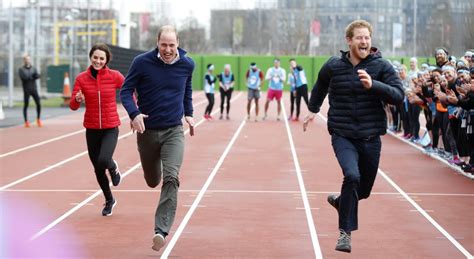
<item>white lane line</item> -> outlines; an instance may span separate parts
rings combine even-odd
[[[66,134],[50,139],[34,144],[21,148],[2,154],[0,154],[0,158],[2,158],[11,155],[16,154],[23,151],[31,149],[37,147],[56,141],[75,135],[79,134],[80,133],[85,132],[85,129],[80,129],[82,130],[79,130]],[[119,119],[122,121],[127,118],[128,118],[128,116],[124,116]]]
[[[11,155],[30,149],[49,143],[66,138],[83,132],[86,130],[84,129],[80,129],[82,130],[79,130],[66,134],[47,140],[31,145],[11,151],[6,153],[0,154],[0,158],[2,158]]]
[[[468,258],[473,258],[473,255],[471,254],[439,224],[419,205],[389,177],[379,168],[378,172],[379,172],[386,181],[402,195],[405,199],[439,231],[441,233],[461,252]],[[323,120],[327,122],[326,118],[318,113],[318,114]]]
[[[181,222],[172,238],[163,253],[160,259],[166,259],[169,255],[174,247],[176,243],[192,216],[210,185],[233,145],[237,139],[241,131],[247,122],[245,118],[241,123],[234,135],[221,156],[218,161],[213,170],[206,181],[192,205]]]
[[[75,155],[74,156],[67,159],[61,161],[55,164],[45,168],[41,170],[24,177],[1,187],[0,186],[0,191],[2,191],[6,189],[21,183],[37,176],[49,171],[50,170],[60,166],[76,159],[88,153],[88,151],[84,151],[80,153]],[[118,137],[118,141],[129,136],[133,134],[131,131]],[[206,99],[206,101],[202,101],[196,104],[195,107],[202,104],[207,101]],[[202,119],[199,124],[203,122]],[[240,96],[239,94],[236,98]],[[214,111],[217,112],[217,109]]]
[[[421,214],[440,232],[461,252],[467,257],[465,258],[473,258],[473,255],[471,254],[438,223],[419,205],[389,177],[380,169],[378,171],[384,178],[389,183]]]
[[[310,231],[313,248],[316,258],[323,258],[321,248],[319,242],[317,233],[313,219],[311,208],[309,204],[309,200],[304,183],[304,181],[301,170],[294,143],[293,138],[289,124],[287,119],[287,115],[285,107],[282,101],[281,104],[286,128],[291,149],[291,151],[296,171],[296,173],[303,202],[308,225]]]
[[[51,229],[79,209],[87,204],[101,193],[102,193],[102,190],[98,189],[100,190],[95,190],[95,193],[90,196],[68,211],[51,223],[42,229],[30,238],[31,241],[39,237]],[[140,162],[133,166],[122,175],[122,177],[125,177],[141,166]],[[195,126],[196,128],[200,125],[205,122],[205,119],[201,119]],[[188,134],[189,133],[189,129],[187,129],[184,133],[184,135]],[[216,110],[212,113],[217,113],[219,109],[214,109]],[[237,98],[240,97],[240,94],[235,97]],[[113,185],[109,182],[109,186]]]
[[[102,190],[97,190],[95,193],[76,205],[71,209],[42,229],[30,238],[30,241],[32,241],[39,237],[51,229],[69,216],[78,210],[82,207],[86,205],[95,198],[102,193]],[[124,178],[139,167],[140,167],[141,163],[138,163],[124,173],[122,176]]]
[[[40,146],[59,140],[75,135],[80,133],[85,132],[85,129],[82,129],[69,133],[50,139],[34,144],[23,147],[6,153],[0,154],[0,158],[1,158],[18,153],[27,150]],[[130,116],[126,115],[119,118],[121,122],[122,121],[128,118]],[[203,100],[203,101],[197,103],[195,106],[196,107],[201,104],[205,102],[207,102],[207,100]]]
[[[16,185],[24,182],[30,179],[49,171],[60,166],[76,159],[87,154],[88,152],[89,151],[84,151],[71,157],[67,159],[61,161],[53,165],[47,167],[43,169],[24,177],[8,184],[1,187],[0,186],[0,191],[2,191],[6,189]],[[129,132],[118,137],[118,140],[120,140],[133,134],[131,133],[133,132]]]

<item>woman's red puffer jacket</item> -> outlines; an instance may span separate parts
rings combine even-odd
[[[116,90],[122,87],[124,76],[119,71],[110,69],[106,66],[97,72],[97,78],[94,78],[91,72],[92,67],[91,66],[85,71],[80,73],[76,78],[70,102],[70,107],[72,110],[76,110],[80,107],[80,103],[76,101],[75,96],[78,91],[81,90],[84,96],[85,102],[84,127],[90,129],[103,129],[114,128],[120,125],[120,119],[117,111],[116,96]]]

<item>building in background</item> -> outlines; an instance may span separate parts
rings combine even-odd
[[[474,2],[470,0],[434,0],[428,1],[418,0],[361,0],[357,1],[345,0],[278,0],[274,1],[258,1],[255,8],[251,10],[211,10],[211,37],[214,48],[218,51],[227,53],[287,55],[332,55],[345,48],[344,34],[345,26],[355,19],[367,19],[374,27],[374,40],[373,45],[379,47],[383,52],[385,56],[410,56],[414,55],[423,56],[430,56],[434,48],[438,46],[446,46],[453,53],[463,53],[467,49],[473,47],[474,37]],[[240,21],[244,21],[241,29],[242,39],[236,43],[233,32]]]

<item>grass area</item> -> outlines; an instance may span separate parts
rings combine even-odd
[[[43,99],[42,97],[41,102],[41,106],[44,107],[61,107],[61,106],[64,102],[63,98],[61,97],[51,97],[49,98]],[[23,103],[22,101],[20,102],[16,101],[18,102],[14,102],[14,107],[23,107]],[[33,98],[30,98],[30,106],[35,105]]]

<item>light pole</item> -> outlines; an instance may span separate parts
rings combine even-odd
[[[75,62],[75,22],[76,16],[80,14],[80,10],[73,8],[70,14],[66,15],[65,19],[71,22],[71,26],[70,31],[71,31],[70,36],[70,65],[69,70],[70,80],[74,81],[75,75],[75,68],[74,70]]]

